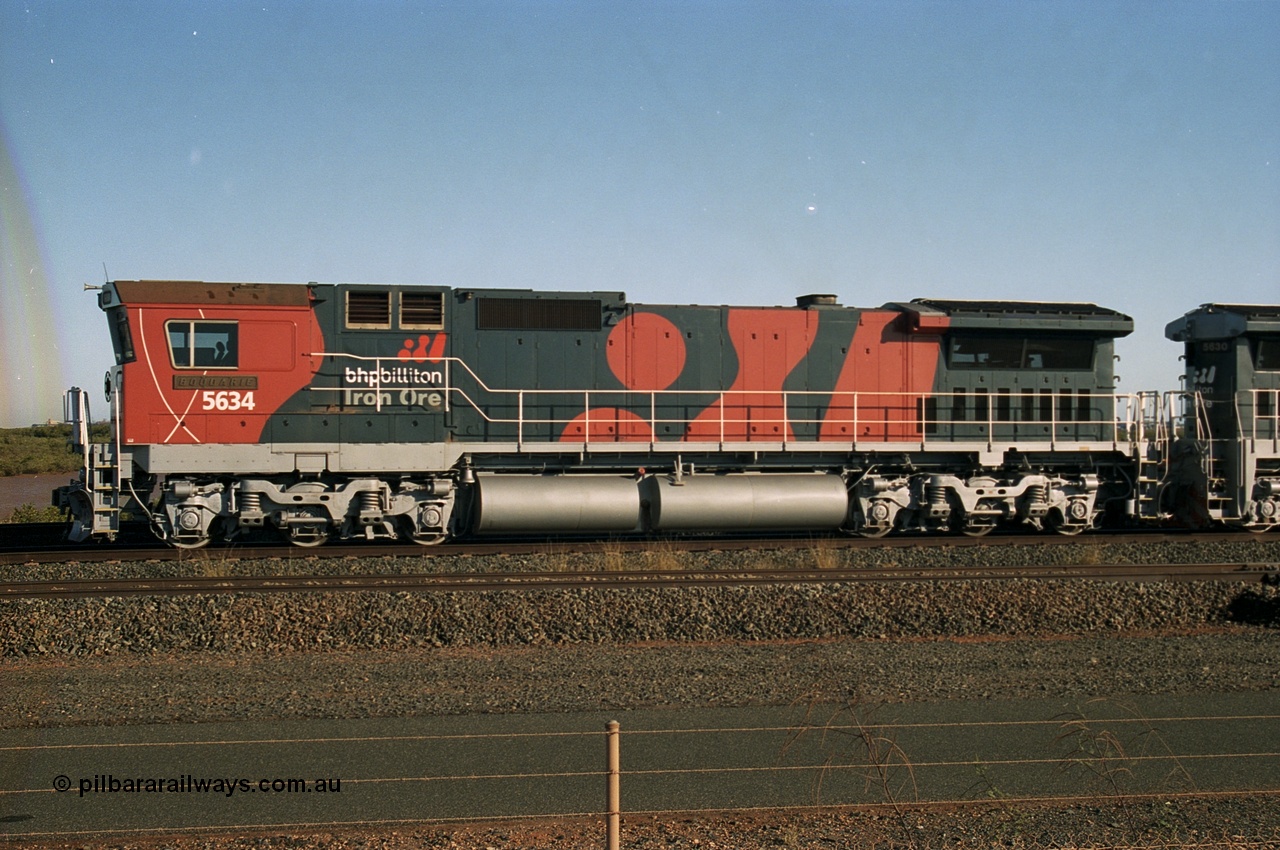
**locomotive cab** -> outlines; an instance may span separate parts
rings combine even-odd
[[[1184,344],[1185,369],[1181,420],[1171,452],[1175,489],[1191,497],[1178,500],[1209,521],[1219,521],[1261,532],[1280,525],[1280,307],[1264,305],[1205,304],[1166,326],[1166,337]]]

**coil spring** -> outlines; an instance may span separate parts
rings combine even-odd
[[[947,489],[945,485],[937,484],[928,484],[925,489],[926,500],[931,508],[945,508],[948,506],[947,495]]]
[[[361,491],[358,495],[359,505],[360,513],[381,514],[381,507],[380,492],[372,490]]]
[[[1034,484],[1027,487],[1026,492],[1027,501],[1033,504],[1040,504],[1047,503],[1048,499],[1048,489],[1046,485],[1042,484]]]
[[[257,514],[261,512],[261,493],[256,491],[241,491],[240,498],[240,512],[243,514]]]

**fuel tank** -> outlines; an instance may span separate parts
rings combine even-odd
[[[671,476],[650,477],[641,482],[641,493],[648,506],[650,527],[656,530],[749,530],[836,529],[844,523],[848,510],[848,494],[842,477],[831,474],[728,474],[683,476],[678,482]]]
[[[594,475],[514,475],[482,474],[477,477],[472,529],[478,534],[536,532],[614,532],[637,531],[641,529],[640,497],[635,478],[629,477]]]

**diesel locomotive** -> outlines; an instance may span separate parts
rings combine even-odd
[[[79,480],[54,492],[55,503],[70,511],[72,540],[113,539],[126,519],[147,521],[164,541],[183,548],[270,530],[306,547],[335,538],[403,539],[426,545],[474,535],[688,533],[832,529],[874,538],[896,530],[981,535],[1007,523],[1073,535],[1100,523],[1173,522],[1266,530],[1280,525],[1280,307],[1206,305],[1168,326],[1167,335],[1186,344],[1186,385],[1180,393],[1116,394],[1114,341],[1134,330],[1129,316],[1090,304],[919,299],[872,308],[844,307],[831,295],[803,295],[793,308],[636,304],[618,292],[552,292],[435,286],[117,281],[101,286],[97,301],[107,318],[116,361],[105,378],[113,435],[109,443],[88,442],[89,394],[75,387],[66,394],[67,417],[84,464]]]

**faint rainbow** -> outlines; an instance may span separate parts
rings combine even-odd
[[[6,126],[0,116],[0,426],[11,427],[62,418],[61,398],[65,385],[63,362],[42,251],[26,185],[13,154]]]

